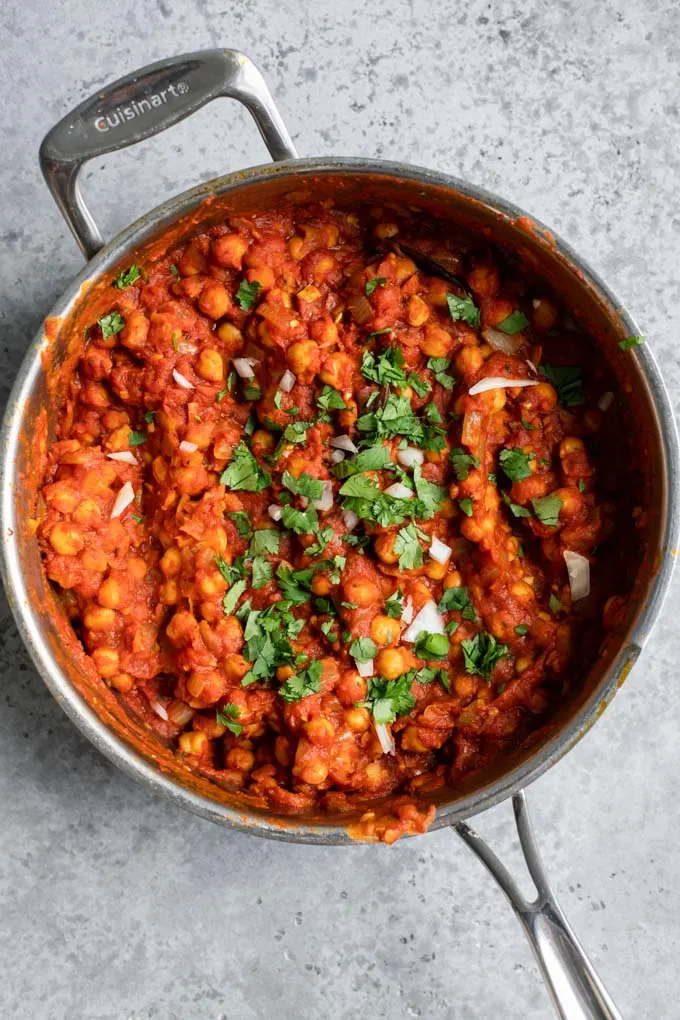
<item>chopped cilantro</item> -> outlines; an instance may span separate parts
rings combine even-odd
[[[469,597],[467,587],[453,587],[445,590],[439,603],[438,609],[443,612],[454,611],[460,612],[463,619],[473,622],[476,622],[476,611]]]
[[[451,390],[455,382],[455,378],[451,375],[447,374],[446,370],[450,367],[451,359],[447,358],[435,358],[433,357],[428,359],[427,366],[434,374],[435,380],[447,390]]]
[[[394,722],[398,715],[407,714],[415,707],[416,699],[411,693],[412,673],[410,671],[394,679],[388,680],[382,677],[368,677],[368,696],[366,701],[362,703],[363,707],[370,709],[376,722],[385,725]]]
[[[622,351],[627,351],[645,343],[644,337],[637,335],[632,335],[618,342],[618,345]]]
[[[346,608],[351,610],[355,610],[359,608],[358,604],[346,601],[341,601],[341,607]]]
[[[298,637],[304,625],[304,621],[295,619],[290,611],[291,602],[285,600],[274,603],[266,609],[261,611],[250,609],[245,620],[244,637],[245,641],[244,656],[253,665],[241,680],[242,686],[247,686],[258,680],[266,680],[274,676],[276,669],[280,666],[294,664],[296,655],[289,641]]]
[[[136,264],[132,264],[128,269],[124,270],[114,279],[113,284],[114,287],[120,290],[125,289],[135,283],[141,276],[141,272],[139,268]]]
[[[473,502],[471,498],[467,497],[458,500],[458,504],[462,512],[468,517],[473,517]]]
[[[327,412],[331,410],[346,410],[347,406],[340,394],[332,386],[325,385],[321,393],[317,399],[317,406],[322,410]]]
[[[559,514],[562,507],[562,500],[556,493],[552,493],[544,497],[536,498],[531,500],[532,505],[537,518],[545,525],[551,527],[557,527],[559,523]]]
[[[144,433],[136,431],[131,431],[129,434],[129,446],[134,447],[141,445],[146,442],[147,437]]]
[[[243,311],[250,311],[257,298],[259,292],[261,288],[261,284],[257,281],[249,282],[243,279],[236,293],[236,300]]]
[[[346,459],[333,467],[333,472],[338,478],[342,479],[358,473],[380,470],[389,466],[392,462],[389,448],[384,446],[374,446],[360,452],[351,460]]]
[[[579,492],[584,493],[587,491],[587,486],[584,480],[579,478],[578,483],[578,488]]]
[[[311,567],[295,571],[288,564],[280,563],[277,569],[277,579],[282,593],[285,600],[297,605],[301,604],[309,599],[312,591],[311,586],[314,575],[319,569],[324,569],[329,565],[329,561],[321,561]]]
[[[387,281],[386,278],[376,276],[366,282],[365,287],[365,292],[366,296],[371,296],[377,287],[384,287]]]
[[[227,515],[233,522],[240,537],[245,539],[249,539],[252,533],[252,529],[249,516],[245,511],[236,511],[234,512],[228,512]]]
[[[399,556],[399,569],[412,569],[423,565],[423,551],[418,539],[426,537],[416,526],[413,522],[400,529],[396,536],[394,543],[394,553]]]
[[[513,335],[529,326],[529,321],[525,315],[519,310],[515,310],[498,324],[496,328],[504,332],[509,335]]]
[[[151,410],[144,413],[143,418],[147,424],[153,424],[156,413],[155,411]]]
[[[369,637],[359,637],[354,640],[350,646],[349,650],[349,654],[353,656],[357,662],[367,662],[373,660],[378,652],[378,648],[374,641]]]
[[[180,273],[178,267],[173,263],[171,263],[169,267],[170,271],[172,275],[178,278],[180,277]]]
[[[303,698],[320,692],[322,667],[320,661],[313,661],[307,668],[292,676],[279,688],[278,694],[288,703],[299,701]]]
[[[501,494],[503,501],[510,509],[514,517],[519,518],[530,518],[532,515],[530,510],[512,501],[508,493],[506,492],[501,492]]]
[[[281,480],[283,485],[287,488],[295,495],[299,495],[314,500],[319,500],[323,492],[323,484],[321,480],[315,479],[304,473],[297,478],[293,477],[288,471],[284,471]]]
[[[528,625],[524,624],[519,624],[514,629],[515,633],[520,636],[526,636],[529,630]]]
[[[419,658],[427,660],[444,660],[448,654],[450,648],[448,638],[442,634],[423,631],[418,636],[414,648],[415,655]]]
[[[392,332],[393,327],[385,327],[383,329],[371,332],[367,335],[364,342],[368,342],[372,339],[378,336]]]
[[[429,392],[431,387],[427,381],[421,378],[414,373],[409,373],[406,379],[407,384],[412,388],[418,397],[422,398]]]
[[[528,422],[524,420],[521,420],[520,423],[523,428],[528,431],[533,431],[538,429],[538,426]]]
[[[98,320],[98,325],[100,326],[103,338],[107,339],[115,335],[124,329],[125,325],[125,321],[116,310]]]
[[[295,421],[286,426],[283,435],[285,440],[293,444],[301,444],[306,442],[306,436],[308,429],[314,425],[314,421]]]
[[[274,397],[274,405],[276,409],[280,410],[282,406],[283,392],[278,388]]]
[[[399,588],[385,603],[385,614],[392,619],[401,619],[403,608],[403,594]]]
[[[519,448],[508,448],[501,451],[499,457],[499,462],[502,469],[506,476],[514,483],[531,476],[530,460],[534,458],[534,454],[527,454]]]
[[[330,643],[334,644],[338,640],[335,621],[329,620],[321,623],[320,627],[321,631]]]
[[[240,490],[259,492],[271,484],[271,477],[265,470],[260,467],[245,442],[241,441],[235,449],[232,460],[220,477],[220,483],[235,491]]]
[[[273,555],[279,553],[280,533],[275,529],[259,529],[254,532],[248,551],[248,555],[252,557],[267,555]]]
[[[459,481],[465,481],[468,477],[471,468],[479,468],[479,460],[467,453],[461,448],[455,448],[450,451],[449,455],[449,459],[453,466],[455,475]]]
[[[242,725],[235,721],[240,715],[240,710],[238,706],[232,703],[228,703],[216,710],[216,721],[218,725],[222,725],[229,729],[232,734],[239,736],[243,729]]]
[[[561,601],[552,593],[551,594],[549,600],[549,608],[552,613],[555,614],[559,613],[563,608]]]
[[[444,430],[423,421],[414,414],[408,397],[390,393],[382,407],[361,416],[357,421],[356,426],[359,431],[366,434],[365,445],[374,445],[384,437],[392,438],[402,436],[422,449],[437,450],[444,448]]]
[[[578,365],[555,365],[544,363],[539,366],[539,372],[548,379],[556,389],[559,401],[562,405],[568,407],[581,405],[585,403],[585,396],[582,367]]]
[[[489,681],[494,668],[499,659],[508,655],[510,651],[506,645],[499,644],[494,636],[486,632],[478,632],[473,638],[461,641],[461,645],[463,652],[466,671],[471,674],[481,675],[485,680]]]
[[[223,610],[226,615],[231,615],[234,611],[239,598],[244,592],[247,586],[247,582],[244,578],[237,581],[230,587],[223,600]]]
[[[403,352],[400,347],[388,347],[377,355],[367,350],[363,354],[360,369],[365,378],[382,386],[393,385],[398,388],[402,388],[407,384],[406,376],[403,370],[404,360]]]
[[[132,513],[131,516],[133,520],[137,523],[141,523],[145,520],[145,516],[143,515],[139,515],[135,513]]]
[[[449,313],[453,321],[463,320],[474,328],[479,328],[481,321],[480,312],[471,297],[467,296],[463,298],[458,297],[448,292],[446,297]]]
[[[316,509],[310,506],[303,511],[290,506],[284,506],[282,509],[282,522],[285,527],[290,529],[300,535],[313,533],[318,527],[318,515]]]
[[[252,561],[252,585],[253,589],[259,589],[265,586],[268,582],[272,580],[273,574],[273,569],[271,564],[267,559],[262,556],[255,556]]]

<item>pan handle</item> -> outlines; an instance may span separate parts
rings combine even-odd
[[[84,163],[93,158],[123,148],[150,137],[174,125],[217,97],[233,98],[243,103],[254,119],[274,161],[298,158],[296,150],[259,70],[245,55],[235,50],[214,49],[181,55],[149,65],[117,80],[83,102],[50,130],[40,147],[40,165],[50,191],[87,259],[93,257],[104,245],[103,238],[80,193],[78,176]]]
[[[529,941],[558,1015],[563,1020],[622,1020],[621,1015],[599,978],[586,954],[569,925],[553,893],[544,870],[529,817],[525,793],[521,791],[513,797],[515,821],[525,862],[537,891],[537,897],[530,902],[524,898],[507,868],[476,832],[464,821],[451,826],[488,869],[508,899]]]

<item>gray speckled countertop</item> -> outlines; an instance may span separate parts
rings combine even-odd
[[[499,192],[557,229],[625,298],[659,359],[675,402],[680,399],[677,337],[680,325],[679,76],[680,8],[670,0],[449,2],[394,0],[385,8],[349,0],[217,0],[97,3],[6,0],[0,11],[2,114],[0,233],[0,333],[7,391],[29,338],[80,264],[79,254],[40,178],[36,155],[43,133],[74,104],[105,81],[166,55],[217,45],[236,46],[255,58],[266,75],[301,154],[374,154],[447,170]],[[2,680],[0,723],[0,1015],[15,1020],[257,1020],[261,1018],[539,1020],[553,1015],[528,948],[502,897],[467,850],[446,830],[391,848],[332,849],[275,844],[228,832],[174,809],[125,778],[86,743],[40,684],[6,611],[0,633]],[[680,881],[678,786],[680,591],[677,581],[648,648],[610,710],[581,744],[530,791],[543,856],[566,911],[626,1018],[674,1018],[680,1013]],[[205,109],[163,136],[91,164],[83,187],[108,237],[141,212],[199,180],[265,160],[264,146],[242,110],[225,102]],[[478,820],[499,850],[516,861],[507,804]]]

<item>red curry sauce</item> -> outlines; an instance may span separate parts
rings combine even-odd
[[[604,486],[597,441],[613,399],[602,370],[582,362],[588,341],[548,292],[499,252],[380,207],[346,211],[329,202],[233,218],[195,237],[154,265],[126,267],[110,289],[110,311],[91,325],[52,447],[39,534],[48,575],[60,588],[74,625],[98,673],[131,710],[201,773],[280,814],[346,813],[387,794],[397,795],[389,815],[366,811],[357,833],[391,842],[402,834],[423,831],[435,813],[422,798],[513,749],[547,718],[573,685],[574,651],[592,654],[594,632],[617,623],[623,602],[597,574],[597,549],[612,533],[618,511],[615,480]],[[459,282],[424,271],[398,247],[400,242],[435,260]],[[579,554],[570,586],[564,550]],[[592,592],[583,596],[592,562]]]

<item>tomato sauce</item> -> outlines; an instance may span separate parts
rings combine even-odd
[[[150,264],[125,266],[110,288],[106,309],[89,327],[51,447],[38,532],[46,569],[97,672],[128,708],[196,771],[284,816],[323,811],[334,817],[367,808],[354,830],[359,836],[391,842],[404,834],[424,831],[435,813],[427,799],[516,748],[562,704],[595,653],[602,629],[617,626],[624,603],[606,563],[619,520],[630,521],[633,509],[621,465],[604,456],[600,437],[617,403],[606,369],[593,358],[589,339],[539,280],[487,243],[381,207],[345,209],[328,202],[227,219]],[[375,800],[391,795],[389,812],[374,811]]]

